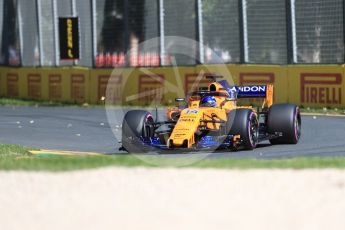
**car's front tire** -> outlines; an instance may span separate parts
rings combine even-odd
[[[254,149],[257,145],[258,143],[259,131],[258,127],[259,128],[257,116],[252,109],[238,109],[234,110],[233,110],[228,114],[227,125],[228,134],[233,135],[240,135],[240,137],[242,141],[242,145],[243,145],[245,149],[250,150]]]
[[[143,152],[143,147],[140,137],[153,137],[153,130],[150,124],[154,122],[152,114],[147,111],[141,110],[133,110],[127,112],[124,117],[122,125],[122,146],[129,152],[138,153]]]

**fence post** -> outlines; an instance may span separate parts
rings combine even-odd
[[[297,48],[296,31],[296,27],[295,8],[295,0],[286,0],[286,13],[287,33],[287,45],[288,53],[287,51],[288,57],[288,64],[298,63],[297,62]]]
[[[37,6],[37,10],[38,30],[39,38],[38,36],[39,48],[39,65],[42,66],[43,64],[44,56],[43,47],[42,36],[43,38],[42,29],[42,17],[41,13],[42,11],[41,0],[37,0],[36,2]]]
[[[20,43],[19,41],[20,47],[20,65],[23,66],[23,52],[24,48],[23,43],[23,24],[21,8],[21,4],[18,0],[16,3],[17,4],[16,8],[17,8],[18,21],[19,33],[19,37]]]
[[[77,16],[77,13],[76,0],[72,0],[71,5],[72,12],[72,16],[75,17]]]
[[[92,11],[92,43],[93,45],[92,50],[93,50],[92,54],[93,58],[92,62],[92,66],[95,66],[96,62],[97,50],[97,9],[96,0],[92,0],[92,7],[91,5]]]
[[[80,25],[81,21],[80,23],[80,18],[78,18],[78,22],[79,34],[79,43],[78,41],[79,47],[79,59],[83,58],[81,56],[81,36],[80,32],[81,28]],[[72,15],[73,17],[77,17],[77,11],[76,0],[72,0],[71,5],[72,11]],[[79,61],[75,59],[73,61],[73,65],[78,65]]]
[[[53,19],[54,33],[53,31],[54,36],[54,40],[55,58],[55,66],[59,66],[60,53],[59,50],[59,40],[58,23],[58,17],[57,6],[57,2],[56,0],[52,0],[53,2],[53,7],[52,5],[53,11]]]
[[[345,46],[344,48],[345,44],[345,1],[343,1],[343,39],[344,43],[343,48],[343,61],[345,64]]]
[[[160,43],[159,41],[160,47],[160,65],[163,66],[165,65],[165,37],[164,20],[164,0],[158,0],[159,18],[159,33]]]
[[[0,0],[0,10],[1,14],[0,19],[0,32],[3,33],[3,23],[4,7],[4,1],[2,0]],[[1,48],[2,44],[1,46],[2,42],[2,36],[3,36],[1,33],[0,38],[0,54],[2,51],[2,46]]]
[[[204,64],[204,44],[203,27],[203,21],[202,17],[203,13],[202,0],[197,0],[197,6],[196,8],[198,17],[197,18],[197,37],[199,45],[199,53],[198,51],[199,57],[199,62],[200,64]]]
[[[247,0],[239,0],[239,19],[240,37],[241,57],[241,63],[248,63],[249,61],[249,55],[248,38],[247,19]]]

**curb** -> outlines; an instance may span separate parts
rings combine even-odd
[[[93,152],[87,152],[73,151],[69,151],[51,150],[44,149],[40,150],[36,150],[28,151],[34,155],[39,156],[48,156],[52,155],[67,156],[105,156],[105,154]]]

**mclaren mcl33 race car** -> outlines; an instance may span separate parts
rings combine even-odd
[[[135,110],[129,111],[125,114],[122,125],[122,149],[135,153],[150,151],[176,150],[187,151],[228,149],[229,150],[243,149],[252,150],[261,142],[267,140],[272,144],[297,144],[301,135],[301,117],[299,107],[292,104],[273,104],[273,85],[237,86],[230,86],[226,80],[216,80],[222,76],[206,76],[210,81],[209,86],[193,92],[189,93],[186,98],[176,98],[177,106],[172,108],[168,108],[166,112],[166,120],[162,121],[156,121],[150,112],[142,110]],[[258,108],[250,106],[238,106],[237,103],[240,98],[262,98],[262,106]]]

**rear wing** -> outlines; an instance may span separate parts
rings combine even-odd
[[[238,98],[264,98],[264,101],[262,107],[266,107],[264,106],[270,107],[273,103],[273,86],[272,84],[264,85],[258,85],[238,86],[230,86],[226,80],[222,80],[218,82],[223,88],[225,90],[231,95],[235,94]]]

